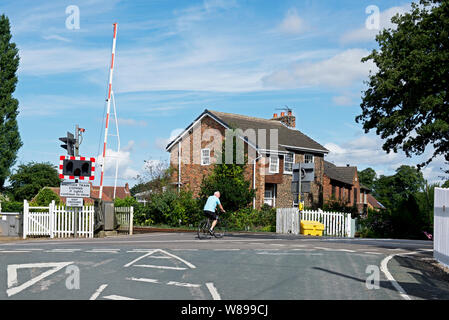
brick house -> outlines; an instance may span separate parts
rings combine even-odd
[[[384,207],[370,194],[371,190],[359,182],[357,171],[357,167],[348,165],[344,166],[337,166],[327,161],[324,161],[324,178],[323,195],[324,201],[341,201],[345,203],[349,206],[357,206],[359,213],[366,213],[368,208],[382,209]]]
[[[329,151],[321,145],[295,128],[295,117],[290,110],[286,115],[283,111],[279,117],[275,113],[271,119],[265,119],[208,110],[206,109],[180,134],[166,146],[166,151],[170,153],[170,164],[173,169],[172,182],[178,189],[185,188],[189,189],[198,197],[203,178],[211,173],[221,151],[223,143],[231,129],[238,129],[236,136],[243,146],[244,152],[248,159],[245,174],[246,179],[250,181],[252,188],[256,190],[256,195],[253,201],[253,208],[259,208],[265,203],[275,207],[291,207],[293,203],[293,197],[291,191],[292,169],[293,163],[306,162],[315,164],[315,181],[311,183],[311,192],[305,195],[305,205],[317,207],[322,205],[324,169],[324,157]]]

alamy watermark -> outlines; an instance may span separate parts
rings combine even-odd
[[[66,7],[65,13],[68,15],[65,22],[66,28],[70,30],[76,30],[80,29],[80,10],[78,6],[74,5],[70,5]]]
[[[76,289],[80,289],[80,272],[79,268],[75,265],[69,265],[68,267],[67,265],[65,272],[68,276],[65,283],[67,289],[70,290]]]
[[[366,6],[365,13],[369,15],[366,20],[365,23],[365,27],[369,30],[379,30],[380,28],[380,10],[378,6],[374,5],[371,5],[367,7]]]
[[[365,271],[365,273],[369,274],[369,275],[366,280],[365,284],[367,289],[369,290],[378,289],[381,287],[379,286],[380,280],[380,270],[378,266],[374,265],[368,265]]]

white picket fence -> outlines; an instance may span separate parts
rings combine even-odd
[[[278,208],[276,216],[276,233],[285,233],[300,234],[300,221],[315,221],[323,223],[326,229],[323,232],[323,236],[348,237],[352,237],[354,230],[352,230],[354,225],[351,218],[351,214],[347,213],[333,212],[328,212],[320,210],[315,211],[313,210],[305,210],[300,214],[297,208]]]
[[[131,207],[116,207],[114,208],[115,212],[115,215],[117,219],[117,223],[119,224],[118,231],[123,231],[128,232],[131,236],[133,233],[133,213],[134,209],[131,205]]]
[[[447,267],[449,267],[449,189],[443,188],[435,188],[434,193],[434,233],[433,237],[434,243],[434,258]]]
[[[94,232],[94,206],[86,206],[79,208],[73,208],[61,206],[56,206],[54,201],[47,207],[30,207],[28,201],[24,199],[23,224],[23,236],[24,240],[28,236],[50,236],[50,238],[59,237],[70,237],[75,235],[75,229],[77,237],[86,237],[93,238]]]

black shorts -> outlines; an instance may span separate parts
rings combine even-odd
[[[204,215],[209,218],[213,220],[217,220],[218,218],[218,214],[215,212],[210,211],[206,210],[204,210]]]

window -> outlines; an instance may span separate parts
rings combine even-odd
[[[363,203],[363,194],[364,193],[360,192],[360,201],[358,202]]]
[[[295,158],[293,153],[289,153],[284,156],[284,173],[292,173],[293,169],[294,158]]]
[[[336,186],[334,185],[332,185],[332,198],[334,198],[335,200],[336,196]]]
[[[357,188],[354,188],[353,193],[354,193],[353,197],[353,201],[354,207],[357,203]]]
[[[201,165],[209,165],[210,163],[210,149],[202,149],[201,152]]]
[[[269,172],[272,173],[278,173],[279,171],[279,158],[276,156],[269,156]]]
[[[307,163],[312,163],[314,162],[314,158],[312,154],[305,154],[304,158],[304,162]]]

